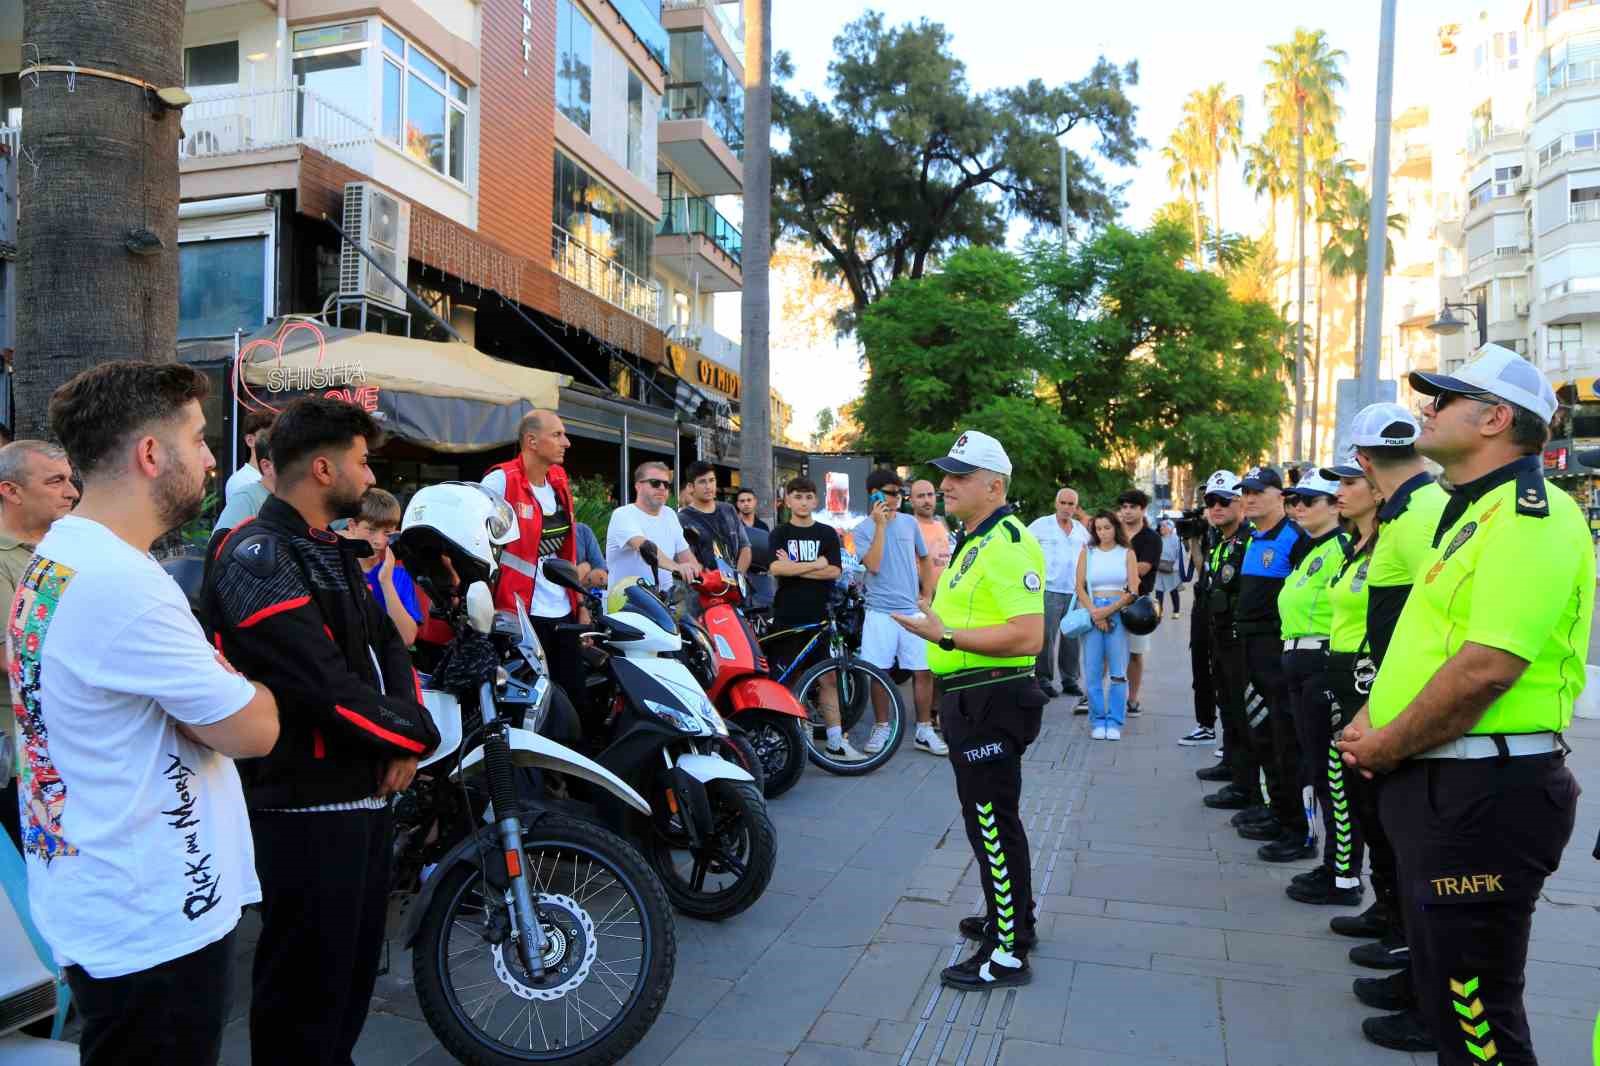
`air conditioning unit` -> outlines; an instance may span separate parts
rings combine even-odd
[[[1514,190],[1517,192],[1525,192],[1531,187],[1531,176],[1524,175],[1516,178],[1514,184]]]
[[[350,241],[357,243],[395,277],[405,279],[408,265],[410,205],[369,182],[350,182],[344,186],[342,226]],[[407,298],[402,287],[392,282],[347,242],[340,247],[340,297],[368,299],[404,311]]]
[[[213,156],[242,151],[249,145],[249,117],[242,114],[223,114],[185,120],[184,135],[180,147],[180,158],[193,158]]]
[[[1513,305],[1516,317],[1525,318],[1530,315],[1530,305],[1526,302],[1517,302]]]

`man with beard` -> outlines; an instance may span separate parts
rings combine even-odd
[[[107,361],[67,382],[50,399],[50,426],[84,479],[82,505],[50,525],[20,579],[7,628],[13,707],[19,728],[24,850],[33,920],[61,963],[83,1023],[79,1060],[90,1066],[136,1061],[215,1066],[228,1013],[235,930],[243,907],[260,899],[244,798],[233,760],[271,751],[280,732],[272,693],[234,673],[208,643],[182,592],[149,553],[156,539],[199,514],[213,460],[205,442],[205,377],[185,365]]]
[[[269,686],[282,708],[282,739],[267,756],[241,763],[262,890],[262,929],[254,960],[250,1030],[252,1062],[347,1066],[367,1015],[384,938],[394,828],[389,797],[409,786],[418,764],[439,742],[438,734],[420,701],[420,688],[396,627],[367,590],[359,559],[372,551],[366,541],[341,538],[327,529],[337,519],[355,517],[372,478],[367,452],[380,433],[370,415],[350,403],[310,397],[291,404],[274,424],[270,444],[277,476],[275,490],[255,520],[220,535],[211,549],[205,596],[220,648],[247,676]]]

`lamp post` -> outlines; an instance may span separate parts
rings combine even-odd
[[[1478,347],[1483,347],[1487,343],[1485,319],[1475,304],[1468,302],[1455,302],[1445,301],[1442,305],[1439,315],[1427,328],[1432,332],[1441,336],[1459,334],[1465,327],[1466,323],[1452,313],[1457,310],[1464,311],[1471,316],[1476,326],[1478,343]]]
[[[1387,270],[1388,191],[1395,35],[1396,0],[1382,0],[1381,9],[1372,176],[1367,238],[1367,286],[1365,308],[1357,311],[1365,315],[1365,331],[1358,391],[1360,404],[1364,406],[1378,401],[1378,370],[1383,314],[1384,281]]]

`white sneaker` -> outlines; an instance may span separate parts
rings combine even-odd
[[[915,749],[937,756],[947,756],[949,750],[947,744],[931,728],[925,731],[918,730],[914,743]]]
[[[869,755],[874,755],[882,752],[891,735],[891,726],[887,723],[877,723],[863,749]]]
[[[1120,741],[1122,736],[1120,728],[1114,727],[1108,727],[1105,731],[1105,739],[1112,741]]]
[[[851,762],[862,761],[867,757],[852,746],[847,738],[841,738],[838,748],[825,745],[825,753],[828,757],[838,761]]]
[[[1092,739],[1099,740],[1104,740],[1107,736],[1107,728],[1103,726],[1095,726],[1092,730],[1091,735]]]

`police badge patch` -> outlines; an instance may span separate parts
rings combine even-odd
[[[1266,548],[1262,554],[1262,567],[1270,567],[1274,560],[1276,552],[1274,548]]]
[[[1039,592],[1042,587],[1042,582],[1037,572],[1029,571],[1023,575],[1023,584],[1026,590],[1030,592]]]
[[[1226,584],[1232,581],[1236,573],[1235,567],[1231,562],[1223,565],[1219,574],[1221,583]]]
[[[959,567],[955,569],[948,584],[949,588],[954,589],[975,562],[979,552],[979,545],[974,545],[965,554]]]
[[[1370,558],[1364,560],[1357,570],[1352,580],[1351,587],[1351,592],[1359,592],[1366,583]]]
[[[1456,533],[1442,555],[1441,561],[1447,560],[1472,537],[1478,527],[1477,522],[1469,522]]]

